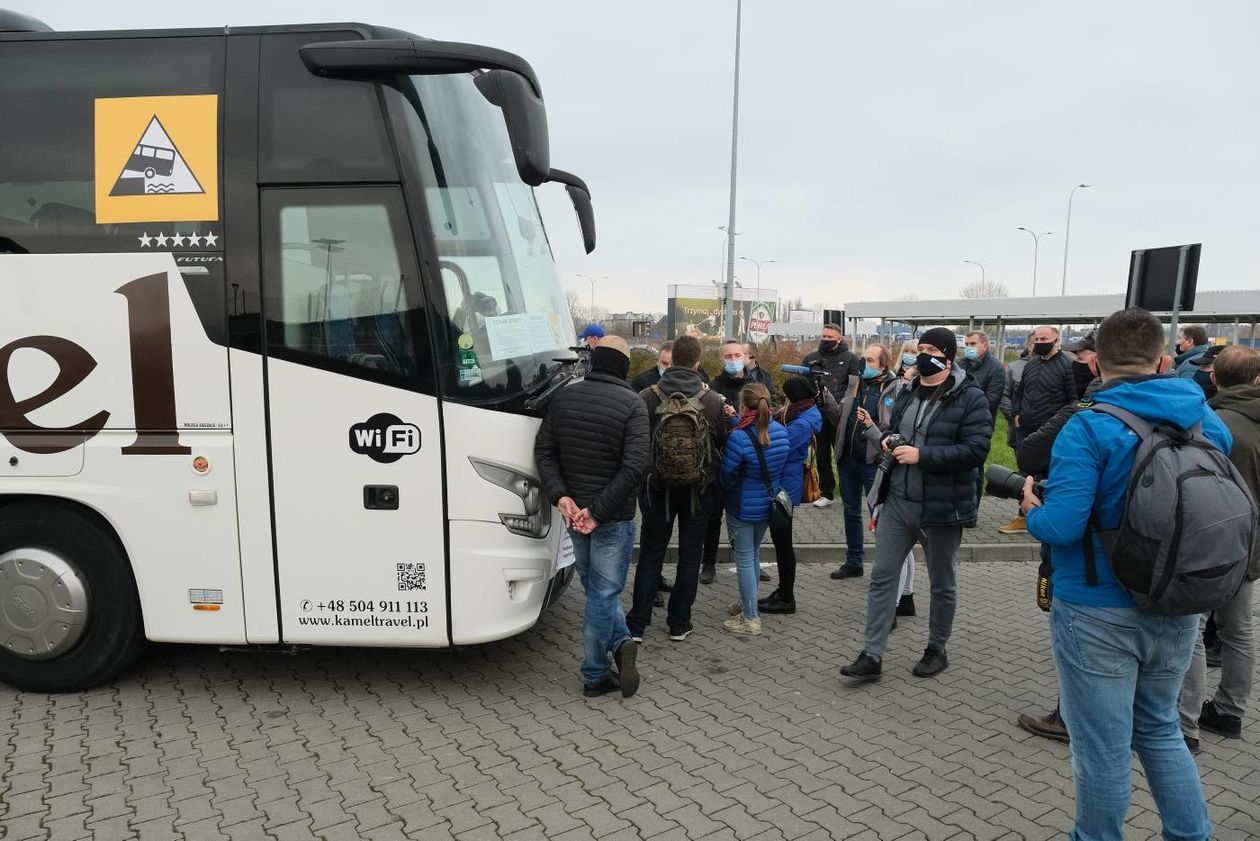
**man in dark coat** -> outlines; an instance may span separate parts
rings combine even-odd
[[[636,376],[631,382],[631,387],[636,393],[640,393],[644,390],[659,382],[665,371],[673,364],[672,357],[674,341],[666,341],[661,346],[658,352],[657,364]]]
[[[1064,406],[1077,400],[1079,394],[1073,373],[1073,363],[1060,350],[1058,329],[1047,324],[1036,328],[1032,336],[1032,351],[1013,390],[1012,401],[1012,419],[1014,426],[1014,449],[1018,450],[1026,438],[1034,433]],[[1018,514],[1009,522],[998,528],[1000,532],[1009,534],[1027,532],[1024,516]]]
[[[639,393],[647,408],[651,438],[655,442],[659,420],[656,413],[664,398],[677,394],[697,399],[709,432],[708,466],[701,484],[696,487],[663,487],[650,474],[639,500],[643,515],[639,558],[634,579],[633,606],[626,621],[633,637],[641,639],[652,618],[652,609],[661,578],[662,565],[674,525],[678,521],[678,555],[677,572],[668,603],[667,624],[670,641],[684,641],[692,631],[691,612],[696,593],[707,526],[713,509],[722,499],[718,478],[718,468],[728,429],[722,398],[703,383],[697,370],[701,352],[699,340],[683,335],[673,344],[675,366],[668,368],[658,383]]]
[[[563,515],[574,549],[576,570],[586,593],[583,638],[585,653],[581,670],[584,694],[591,698],[619,689],[626,698],[636,693],[640,679],[636,665],[637,645],[632,639],[618,598],[626,582],[634,542],[636,498],[650,461],[647,408],[627,382],[630,358],[627,342],[616,335],[602,338],[591,352],[592,370],[585,378],[558,391],[549,404],[535,441],[535,456],[545,496]],[[616,674],[610,670],[609,651],[619,670]]]
[[[1006,373],[1004,364],[991,353],[988,335],[982,331],[972,331],[965,336],[963,352],[965,357],[960,366],[973,378],[977,387],[985,393],[991,417],[994,422],[1002,400],[1006,382]],[[976,491],[978,499],[983,496],[983,472],[978,475]]]
[[[864,368],[864,361],[845,344],[840,326],[836,324],[826,324],[822,330],[817,350],[806,355],[802,363],[807,366],[820,365],[824,371],[823,385],[830,391],[837,402],[841,400],[850,377],[860,377]],[[824,418],[824,427],[817,437],[816,452],[821,497],[813,504],[817,507],[828,507],[834,499],[837,484],[832,447],[837,431],[834,426]]]
[[[905,441],[891,450],[896,464],[878,480],[871,494],[882,504],[878,512],[874,562],[870,584],[864,648],[854,663],[841,668],[841,674],[869,681],[881,677],[882,657],[898,604],[901,566],[916,542],[923,544],[931,586],[928,646],[912,673],[920,677],[936,676],[948,666],[946,644],[951,634],[956,604],[956,562],[964,525],[974,524],[977,518],[976,475],[988,455],[992,436],[992,418],[985,395],[955,363],[956,337],[948,328],[934,328],[921,335],[916,365],[919,375],[897,400],[888,427]],[[887,451],[887,439],[880,445]]]

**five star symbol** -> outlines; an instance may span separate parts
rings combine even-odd
[[[177,231],[169,236],[161,231],[155,236],[150,235],[145,231],[137,238],[141,248],[148,248],[152,246],[158,248],[165,248],[169,242],[173,247],[180,248],[185,246],[198,247],[204,245],[208,247],[216,247],[218,242],[218,236],[212,232],[201,234],[195,232],[188,234],[182,234]]]

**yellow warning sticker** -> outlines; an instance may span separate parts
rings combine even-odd
[[[218,133],[218,95],[189,95],[95,99],[95,191],[97,223],[219,221]]]

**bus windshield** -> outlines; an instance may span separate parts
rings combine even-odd
[[[405,116],[413,154],[423,181],[423,194],[441,269],[442,289],[429,291],[443,300],[449,337],[438,336],[437,347],[449,349],[439,365],[445,394],[461,401],[488,402],[516,396],[547,380],[574,341],[573,323],[532,188],[519,178],[502,112],[483,97],[470,74],[411,77],[407,96],[413,106]]]

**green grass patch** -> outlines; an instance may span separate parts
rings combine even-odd
[[[1004,415],[999,411],[996,419],[991,448],[985,464],[985,468],[993,464],[998,464],[1012,470],[1017,470],[1017,466],[1014,452],[1007,444],[1008,423]]]

